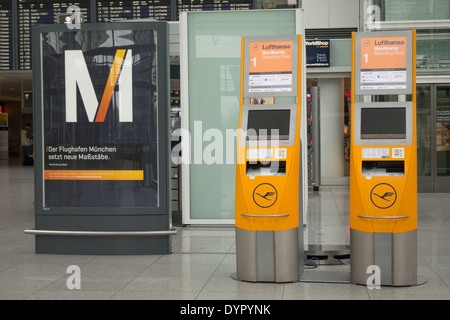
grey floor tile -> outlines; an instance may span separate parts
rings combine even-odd
[[[298,283],[286,284],[283,298],[288,300],[297,299],[308,299],[341,300],[341,299],[348,300],[360,299],[365,300],[370,299],[365,286],[351,284],[333,283],[321,283],[299,282]]]
[[[229,291],[225,292],[219,291],[221,292],[202,291],[195,300],[228,300],[226,301],[233,300],[283,300],[283,293],[279,292],[231,292]]]
[[[94,264],[98,263],[105,264],[118,264],[122,265],[133,264],[147,266],[151,265],[161,257],[161,255],[106,255],[102,256],[96,256],[92,258],[89,262]]]
[[[130,283],[131,280],[125,280],[121,278],[117,279],[116,278],[106,279],[88,279],[81,277],[80,280],[80,289],[70,289],[71,279],[67,276],[53,282],[40,291],[58,291],[58,292],[79,290],[91,292],[92,291],[119,292],[123,288]],[[68,281],[70,282],[68,287]]]
[[[128,263],[111,263],[91,262],[84,265],[80,266],[81,279],[100,279],[104,280],[111,279],[116,279],[131,280],[135,278],[145,270],[148,266],[144,264]]]
[[[416,286],[400,287],[394,287],[382,286],[381,289],[375,290],[368,290],[369,296],[374,300],[383,299],[400,300],[405,299],[408,295],[418,297],[422,297],[419,299],[429,299],[431,295],[432,297],[436,297],[440,296],[441,298],[445,297],[450,298],[450,289],[445,282],[438,278],[431,278],[424,284]]]
[[[41,277],[27,274],[22,277],[15,278],[8,276],[0,276],[0,296],[13,294],[15,292],[34,292],[44,288],[53,283],[57,279],[52,279],[48,277]]]
[[[219,265],[222,261],[226,255],[225,253],[219,253],[205,254],[199,253],[183,254],[179,254],[173,253],[175,254],[165,255],[160,257],[157,262],[159,263],[176,264],[192,265],[203,264],[208,264]]]
[[[187,276],[183,277],[179,276],[141,276],[136,278],[121,290],[124,291],[141,291],[164,292],[191,292],[196,293],[200,292],[208,281],[210,277],[192,276]]]
[[[215,237],[197,236],[192,236],[184,238],[175,245],[173,247],[173,252],[176,253],[225,253],[229,252],[235,241],[234,237],[220,237],[216,235]]]
[[[114,296],[115,292],[99,291],[87,291],[79,290],[49,291],[45,291],[41,290],[41,291],[36,292],[27,298],[27,300],[108,300]]]
[[[35,254],[31,253],[12,253],[6,254],[8,253],[2,253],[4,254],[0,254],[0,274],[2,273],[1,272],[10,268],[31,258],[35,256]]]
[[[233,263],[223,263],[218,266],[215,270],[213,276],[216,277],[222,276],[223,277],[230,277],[235,276],[236,272],[236,264],[235,262]]]
[[[208,282],[203,289],[202,292],[212,292],[249,293],[256,293],[260,292],[273,293],[282,293],[284,289],[284,283],[255,283],[242,281],[234,279],[231,274],[224,276],[213,276]]]
[[[198,293],[196,292],[182,291],[178,292],[170,291],[171,292],[165,291],[126,291],[122,290],[114,295],[111,299],[114,300],[193,300],[197,297]]]
[[[235,237],[235,231],[234,227],[219,227],[209,228],[193,227],[195,228],[191,228],[190,232],[186,235],[186,238],[191,237],[201,237],[212,238],[216,237],[223,238],[230,238],[234,239]]]
[[[27,260],[26,263],[38,265],[42,264],[63,265],[61,266],[77,265],[81,266],[96,258],[95,256],[89,255],[67,255],[45,254],[35,254]]]
[[[28,280],[56,280],[66,275],[67,273],[67,265],[63,264],[37,263],[24,262],[19,264],[18,264],[13,267],[3,271],[0,274],[1,279],[9,278],[18,281],[30,279]]]
[[[172,239],[173,253],[168,255],[136,256],[41,255],[34,252],[34,237],[23,233],[25,229],[34,229],[33,189],[33,167],[27,167],[4,161],[0,166],[0,202],[2,206],[0,213],[0,300],[35,299],[39,300],[50,299],[151,300],[165,299],[232,300],[280,300],[324,299],[329,300],[368,300],[396,299],[433,300],[450,300],[450,194],[418,194],[418,274],[428,280],[421,286],[395,288],[389,287],[371,290],[364,286],[349,284],[299,282],[293,283],[252,283],[235,280],[233,276],[236,271],[236,247],[234,226],[191,226],[177,227],[178,232]],[[304,244],[349,245],[349,186],[320,186],[320,192],[309,192],[309,210],[304,231]],[[81,290],[68,290],[66,282],[69,276],[66,269],[70,265],[79,265],[81,273]],[[327,270],[349,272],[349,264],[343,265],[321,266],[316,270]]]
[[[24,300],[26,299],[33,294],[34,290],[32,291],[15,290],[1,291],[0,289],[0,300]]]
[[[355,292],[350,292],[340,293],[331,291],[329,292],[323,292],[319,293],[313,292],[305,292],[285,293],[283,296],[283,300],[370,300],[370,296],[366,294],[362,294]]]
[[[155,263],[142,272],[139,276],[206,276],[210,276],[214,273],[217,268],[216,264],[175,264],[159,263]]]

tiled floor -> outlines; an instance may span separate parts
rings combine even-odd
[[[328,283],[302,282],[281,284],[271,283],[247,283],[234,280],[231,275],[235,272],[235,236],[233,226],[206,227],[198,226],[179,227],[177,235],[173,237],[173,253],[169,255],[143,256],[103,256],[39,255],[34,253],[34,238],[30,235],[25,235],[23,231],[34,227],[33,210],[33,167],[23,167],[15,161],[0,161],[0,299],[172,299],[205,300],[209,299],[228,300],[262,299],[269,300],[316,299],[450,299],[450,194],[419,194],[418,261],[418,273],[428,280],[422,286],[400,288],[384,287],[378,290],[346,283]],[[310,192],[309,210],[305,232],[305,245],[349,245],[348,228],[349,220],[348,196],[349,191],[347,186],[320,187],[320,192]],[[66,268],[71,265],[79,265],[81,273],[81,290],[68,290],[67,285],[70,276]],[[315,270],[349,273],[349,262],[344,260],[342,264],[321,265],[317,268],[306,270],[311,273]]]

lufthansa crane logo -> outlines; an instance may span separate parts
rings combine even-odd
[[[386,183],[380,183],[373,188],[370,194],[370,197],[373,204],[377,207],[381,209],[385,209],[389,208],[396,202],[397,198],[396,190],[390,185]]]
[[[253,199],[256,204],[260,207],[264,208],[268,208],[274,205],[277,200],[278,195],[277,192],[276,188],[272,185],[268,183],[262,183],[255,188],[253,192]]]
[[[371,45],[371,41],[368,39],[364,39],[363,42],[363,46],[367,47]]]

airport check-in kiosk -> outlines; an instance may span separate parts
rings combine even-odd
[[[359,284],[366,284],[373,271],[370,266],[379,266],[381,285],[396,286],[417,285],[417,185],[415,99],[415,31],[406,32],[383,32],[357,33],[353,34],[354,55],[353,64],[352,130],[351,143],[350,198],[351,282]],[[372,102],[382,95],[397,95],[393,102]],[[412,101],[405,101],[408,94],[412,95]]]
[[[298,75],[300,74],[299,65],[301,36],[292,36],[260,37],[244,37],[242,43],[242,88],[237,158],[235,206],[237,278],[244,281],[259,282],[284,282],[299,281],[302,264],[298,253],[303,249],[300,231],[302,217],[299,210],[300,188],[300,103],[288,104],[279,104],[275,103],[279,97],[296,97],[300,95]]]

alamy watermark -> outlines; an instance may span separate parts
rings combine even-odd
[[[250,129],[246,131],[242,129],[228,129],[222,130],[215,128],[210,128],[203,130],[203,121],[194,121],[192,133],[188,130],[183,128],[180,129],[181,137],[181,141],[172,148],[171,153],[172,162],[177,165],[182,164],[205,164],[209,165],[220,164],[242,164],[246,162],[253,163],[260,162],[268,164],[271,160],[279,157],[279,154],[269,152],[263,155],[261,153],[254,157],[238,157],[236,152],[238,144],[247,146],[250,148],[258,148],[275,149],[280,147],[280,140],[279,129],[262,129],[260,130]]]
[[[366,282],[366,284],[367,288],[372,290],[375,289],[381,289],[381,270],[379,266],[377,265],[371,265],[367,267],[366,272],[367,274],[371,274],[368,278]]]
[[[71,265],[67,267],[66,273],[71,275],[67,278],[66,283],[66,285],[69,290],[72,290],[77,289],[77,290],[81,289],[81,271],[79,266],[77,265]]]
[[[377,5],[371,5],[371,0],[366,0],[364,4],[365,12],[365,23],[366,27],[368,30],[379,29],[381,28],[381,10],[379,6]]]
[[[70,5],[67,9],[64,21],[68,29],[80,29],[82,20],[81,10],[78,6],[74,5]]]

